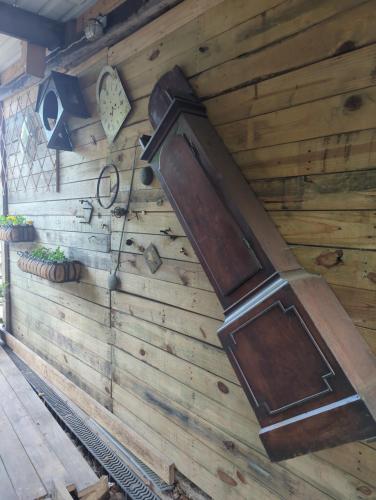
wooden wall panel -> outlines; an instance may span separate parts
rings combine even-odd
[[[108,162],[115,162],[122,174],[118,204],[128,201],[131,170],[138,135],[152,131],[146,116],[149,94],[157,78],[179,63],[208,108],[208,113],[245,176],[305,269],[324,275],[372,349],[376,352],[375,186],[376,182],[375,61],[376,53],[374,1],[345,0],[340,2],[297,0],[206,0],[187,0],[116,45],[71,70],[79,76],[92,117],[70,120],[74,151],[60,153],[60,192],[33,195],[11,194],[9,212],[27,215],[35,221],[39,242],[49,246],[60,244],[67,254],[85,263],[80,284],[55,285],[18,271],[16,252],[28,246],[14,245],[11,252],[11,285],[14,335],[117,415],[126,425],[170,459],[181,472],[216,500],[285,498],[306,499],[368,499],[376,497],[376,448],[370,444],[356,443],[276,464],[269,463],[259,439],[257,423],[218,342],[216,331],[221,323],[222,310],[193,250],[157,181],[147,188],[140,183],[140,152],[137,148],[134,192],[120,256],[119,290],[109,293],[106,279],[116,263],[123,223],[99,207],[95,199],[95,183],[101,167]],[[108,145],[96,111],[95,81],[105,62],[116,65],[131,97],[133,110],[113,146]],[[155,274],[151,274],[141,253],[152,242],[164,262]],[[76,217],[81,197],[93,202],[95,210],[91,225],[81,225]]]

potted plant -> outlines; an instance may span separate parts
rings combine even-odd
[[[68,259],[59,247],[53,250],[45,247],[36,247],[38,248],[23,252],[19,252],[20,257],[18,261],[18,266],[22,271],[30,273],[53,282],[61,283],[65,282],[78,281],[79,279],[81,264],[77,261]]]
[[[22,242],[33,241],[35,237],[35,229],[32,221],[26,219],[26,217],[18,215],[10,215],[6,216],[0,215],[0,240],[7,241],[18,242]]]

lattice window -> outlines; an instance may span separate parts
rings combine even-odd
[[[47,148],[47,143],[43,128],[38,114],[34,111],[37,92],[37,85],[16,96],[5,101],[0,116],[0,130],[2,134],[2,141],[3,151],[1,167],[3,190],[7,187],[9,193],[27,191],[54,191],[58,190],[57,151]]]

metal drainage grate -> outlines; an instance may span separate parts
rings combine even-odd
[[[100,437],[96,435],[73,409],[64,401],[33,371],[15,354],[8,348],[6,350],[8,354],[29,383],[47,405],[68,428],[102,466],[129,498],[133,500],[159,500],[158,496],[130,469],[126,465],[117,455],[113,450],[106,445]],[[125,450],[142,471],[145,476],[161,491],[168,491],[172,487],[163,481],[128,450]]]
[[[160,477],[129,450],[122,445],[105,429],[93,420],[90,423],[91,426],[97,428],[105,437],[105,439],[109,440],[113,445],[118,450],[121,455],[125,455],[127,461],[131,463],[134,467],[156,487],[157,491],[164,492],[168,492],[173,490],[173,486],[168,484],[164,481]]]

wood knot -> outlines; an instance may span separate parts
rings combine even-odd
[[[206,340],[207,336],[207,335],[203,328],[200,326],[199,329],[202,335]]]
[[[362,98],[360,95],[350,95],[346,100],[344,104],[344,107],[348,110],[350,111],[354,111],[359,110],[363,103]]]
[[[149,57],[149,61],[152,61],[156,59],[160,55],[160,51],[161,50],[157,49],[155,50],[151,53]]]
[[[141,348],[139,352],[141,356],[145,356],[146,352],[145,350]]]
[[[315,260],[316,264],[320,266],[322,266],[328,269],[333,267],[344,262],[342,261],[343,255],[343,250],[339,249],[337,250],[320,254]]]
[[[247,484],[247,482],[243,474],[239,471],[237,471],[237,476],[240,481],[244,484]]]
[[[362,485],[356,488],[356,489],[364,495],[368,496],[372,494],[372,489],[365,485]]]
[[[217,472],[218,476],[222,481],[230,486],[237,486],[237,482],[228,474],[221,469],[218,469]]]
[[[229,389],[223,382],[219,381],[217,384],[219,390],[225,394],[229,393]]]
[[[343,42],[336,50],[334,55],[338,55],[346,53],[352,51],[356,49],[356,45],[354,41],[350,40],[346,40],[348,41]]]
[[[208,51],[209,50],[207,46],[200,46],[198,50],[199,50],[200,53],[204,53]]]
[[[233,441],[227,440],[229,441],[225,440],[227,441],[223,441],[223,443],[227,450],[233,451],[235,449],[235,445]]]
[[[369,272],[367,275],[367,277],[371,282],[376,283],[376,273],[374,272]]]

